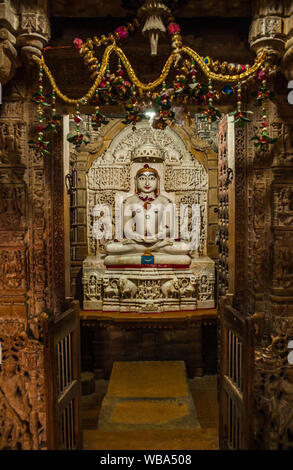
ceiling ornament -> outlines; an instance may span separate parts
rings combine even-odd
[[[74,39],[73,46],[81,56],[90,73],[93,83],[85,95],[78,99],[73,99],[63,94],[57,85],[53,75],[46,63],[45,57],[47,48],[43,50],[42,58],[34,57],[39,66],[39,89],[33,98],[38,106],[39,120],[37,139],[29,142],[30,146],[45,155],[49,155],[49,141],[45,138],[48,131],[57,131],[60,126],[60,117],[56,113],[56,98],[66,103],[77,106],[74,118],[76,129],[68,135],[68,140],[76,146],[89,143],[89,135],[82,129],[81,122],[80,107],[91,104],[96,107],[92,117],[92,125],[95,130],[108,123],[107,117],[101,113],[100,106],[120,103],[124,105],[125,111],[124,123],[132,125],[134,130],[137,122],[144,118],[146,110],[150,108],[154,111],[151,123],[154,128],[163,129],[168,125],[176,124],[176,105],[183,107],[188,105],[189,111],[185,114],[190,122],[190,106],[198,106],[210,123],[218,120],[221,115],[215,104],[222,99],[236,97],[236,110],[233,114],[236,125],[243,127],[250,121],[249,116],[252,112],[243,110],[242,97],[243,90],[256,85],[256,103],[262,108],[263,122],[261,134],[254,137],[254,145],[261,151],[268,151],[269,145],[275,142],[268,134],[268,127],[266,106],[269,99],[273,99],[273,95],[268,85],[269,76],[277,70],[270,65],[268,55],[265,48],[258,54],[253,65],[221,63],[208,57],[202,57],[193,49],[183,45],[180,27],[170,14],[170,10],[159,0],[148,0],[138,11],[139,16],[145,21],[142,30],[150,35],[151,55],[157,54],[157,36],[166,30],[170,38],[172,50],[162,69],[160,76],[152,82],[146,84],[138,78],[121,45],[134,31],[141,27],[140,20],[136,19],[118,28],[107,36],[93,37],[84,42],[78,38]],[[50,100],[44,95],[43,86],[44,74],[48,79],[53,92]],[[53,110],[49,123],[44,124],[44,110],[49,107]],[[117,60],[115,73],[110,69]]]

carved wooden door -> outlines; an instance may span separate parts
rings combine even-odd
[[[220,391],[220,448],[231,450],[247,450],[252,448],[252,392],[251,388],[253,379],[254,355],[254,350],[252,324],[251,317],[244,318],[240,313],[227,303],[227,297],[220,300],[220,334],[221,338],[220,361],[220,375],[219,379]]]
[[[219,124],[218,155],[219,228],[218,239],[219,250],[218,279],[219,313],[220,319],[219,342],[219,387],[220,409],[220,448],[234,450],[251,449],[252,420],[251,391],[253,381],[254,351],[251,317],[246,316],[243,298],[245,290],[245,283],[243,278],[246,274],[245,261],[245,219],[246,215],[243,206],[246,192],[244,173],[241,165],[245,165],[245,158],[240,158],[245,149],[239,149],[238,141],[239,134],[244,135],[242,130],[235,129],[232,118],[225,116]]]
[[[69,309],[51,321],[46,321],[44,327],[45,358],[46,370],[47,407],[48,449],[55,450],[73,450],[82,448],[82,439],[80,419],[80,326],[79,304],[78,301],[74,301],[70,305]]]

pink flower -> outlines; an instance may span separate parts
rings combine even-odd
[[[73,44],[75,48],[75,49],[79,51],[81,48],[83,43],[82,39],[78,38],[75,38],[73,42]]]
[[[129,34],[125,26],[121,26],[119,27],[115,30],[115,34],[116,33],[118,34],[120,39],[122,39],[127,38]]]
[[[167,28],[167,30],[170,35],[174,34],[178,32],[178,34],[181,30],[178,24],[174,23],[170,23]]]
[[[260,80],[264,80],[266,79],[266,75],[264,71],[262,70],[261,69],[258,73],[258,79]]]

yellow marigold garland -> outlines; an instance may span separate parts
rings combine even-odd
[[[132,83],[137,87],[140,94],[144,92],[153,90],[163,83],[166,79],[174,62],[176,61],[176,55],[173,51],[166,62],[158,79],[146,84],[139,80],[134,70],[122,49],[117,46],[115,42],[105,49],[100,69],[95,79],[93,84],[85,95],[79,99],[72,99],[63,94],[57,85],[55,80],[49,68],[45,62],[44,56],[40,58],[34,56],[34,58],[43,68],[48,77],[54,92],[58,95],[61,100],[70,104],[85,104],[89,102],[94,95],[99,85],[102,80],[108,66],[110,57],[113,51],[120,58],[127,72]],[[236,75],[224,75],[213,72],[200,56],[191,48],[183,46],[180,52],[185,53],[193,59],[200,67],[204,73],[210,80],[233,83],[238,82],[245,81],[254,74],[265,61],[267,55],[264,50],[256,59],[253,65],[245,71]]]

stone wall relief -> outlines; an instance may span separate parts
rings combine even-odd
[[[179,276],[163,271],[159,280],[153,276],[148,276],[147,272],[137,275],[133,272],[126,274],[123,271],[104,275],[93,271],[86,275],[84,281],[85,301],[97,302],[103,299],[108,300],[117,300],[117,302],[127,303],[128,300],[133,301],[138,299],[137,307],[140,301],[146,300],[151,301],[158,301],[158,304],[163,304],[165,299],[191,300],[196,306],[196,299],[199,294],[199,301],[213,300],[214,290],[214,279],[207,275],[201,275],[197,278],[189,273],[185,275],[181,272]],[[132,307],[136,306],[134,301]]]
[[[285,187],[281,187],[277,189],[274,193],[274,224],[277,226],[289,227],[292,226],[293,220],[293,186],[286,185]]]
[[[12,321],[0,321],[0,339],[2,346],[3,361],[0,372],[0,449],[23,450],[38,450],[46,448],[46,415],[44,393],[43,347],[36,341],[28,339],[24,329],[25,325],[16,320]]]
[[[279,316],[274,318],[273,329],[273,334],[271,334],[271,339],[267,346],[256,346],[255,358],[254,394],[255,418],[255,441],[258,448],[264,448],[270,450],[293,450],[293,444],[292,434],[293,428],[293,415],[292,411],[293,397],[293,365],[288,363],[289,343],[293,338],[293,326],[292,317]]]
[[[283,234],[279,232],[276,236],[274,252],[274,260],[273,281],[273,285],[275,289],[279,289],[290,290],[293,288],[293,264],[292,241],[292,235],[289,233],[283,233]]]

